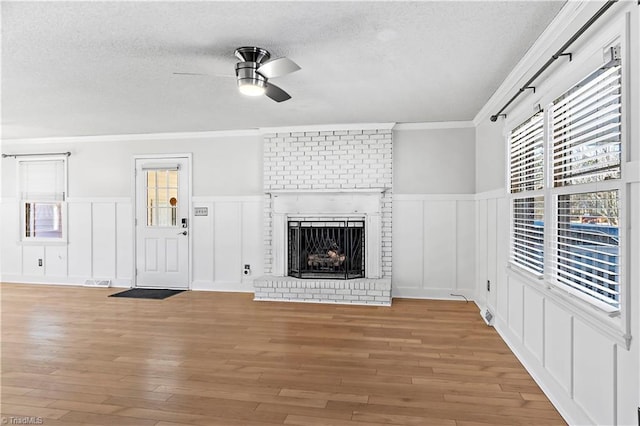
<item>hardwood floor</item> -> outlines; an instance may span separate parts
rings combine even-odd
[[[561,417],[497,334],[481,320],[475,303],[395,299],[391,308],[287,303],[253,302],[250,294],[185,292],[161,301],[106,297],[120,289],[1,284],[2,415],[4,419],[34,417],[46,426],[91,424],[100,425],[170,426],[189,425],[371,425],[380,424],[472,426],[476,425],[565,424]]]

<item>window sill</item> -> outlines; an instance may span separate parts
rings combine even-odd
[[[63,246],[68,245],[68,240],[47,240],[43,239],[41,240],[21,240],[17,242],[17,244],[27,246]]]

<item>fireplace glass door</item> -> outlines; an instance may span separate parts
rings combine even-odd
[[[364,220],[293,220],[288,222],[288,275],[299,278],[327,278],[348,279],[364,277],[365,265],[365,258],[364,247],[365,243]]]

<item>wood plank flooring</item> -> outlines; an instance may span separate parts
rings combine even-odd
[[[138,426],[223,425],[372,425],[383,424],[460,426],[541,424],[566,424],[498,335],[482,321],[475,303],[395,299],[391,308],[287,303],[253,302],[250,294],[187,292],[162,300],[107,298],[119,289],[1,284],[1,397],[3,418],[39,417],[45,425],[127,425]]]

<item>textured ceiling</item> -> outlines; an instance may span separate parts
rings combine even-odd
[[[434,2],[2,2],[2,139],[69,136],[222,130],[278,126],[370,122],[430,122],[471,120],[564,4],[560,1]],[[258,45],[271,51],[273,57],[290,56],[303,70],[271,81],[292,94],[292,100],[278,104],[267,98],[247,98],[238,93],[234,77],[234,48],[245,45]],[[207,76],[177,75],[173,72],[203,73]]]

